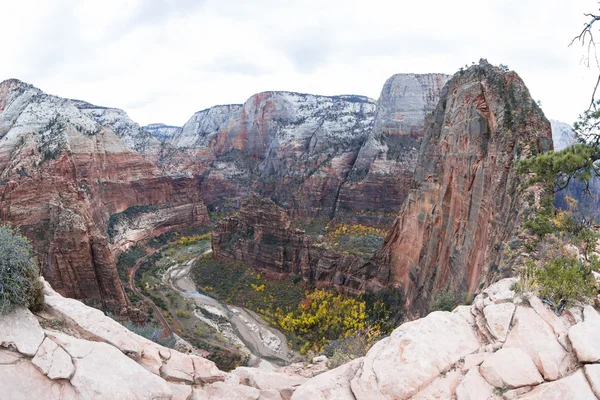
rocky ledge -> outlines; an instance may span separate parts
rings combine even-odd
[[[315,373],[325,368],[323,359],[309,368],[288,366],[280,372],[241,367],[229,373],[220,371],[213,362],[200,357],[164,347],[135,334],[101,312],[73,299],[63,298],[45,282],[46,310],[36,315],[21,307],[0,318],[0,400],[37,399],[128,399],[171,399],[176,400],[199,399],[289,399],[295,389]]]
[[[491,399],[568,400],[597,399],[600,395],[600,343],[594,339],[600,335],[600,316],[592,306],[571,307],[559,317],[536,296],[517,296],[513,289],[517,279],[507,278],[496,283],[479,294],[471,306],[460,306],[452,312],[433,312],[424,318],[403,324],[388,337],[376,343],[364,357],[322,374],[303,384],[292,396],[292,400],[343,399],[378,399],[413,400],[436,399],[476,400]]]
[[[131,332],[99,311],[72,299],[63,298],[46,283],[46,311],[35,315],[25,309],[18,309],[0,319],[0,399],[268,399],[316,400],[321,399],[413,399],[469,399],[590,400],[600,398],[600,315],[592,306],[573,306],[558,316],[537,297],[517,295],[513,289],[517,279],[507,277],[479,293],[471,306],[460,306],[452,312],[433,312],[424,318],[403,324],[388,337],[375,344],[366,356],[324,373],[324,359],[317,358],[314,365],[305,366],[298,364],[272,371],[240,367],[229,373],[221,371],[210,361],[198,356],[163,347]]]

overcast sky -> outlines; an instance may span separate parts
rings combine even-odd
[[[493,64],[505,64],[519,73],[548,117],[572,123],[588,103],[597,70],[587,69],[580,61],[585,52],[578,46],[568,47],[570,40],[582,27],[586,19],[582,13],[598,11],[599,5],[595,0],[365,0],[361,1],[345,0],[77,0],[0,1],[2,20],[2,57],[0,61],[0,81],[12,77],[27,81],[49,93],[125,109],[133,119],[142,124],[157,122],[181,125],[196,111],[216,104],[241,103],[254,93],[271,90],[286,90],[327,95],[360,94],[377,98],[385,80],[394,73],[456,72],[460,67],[485,57]]]

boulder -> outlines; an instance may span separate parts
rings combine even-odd
[[[254,368],[243,367],[239,367],[232,371],[232,373],[238,376],[243,384],[254,387],[261,390],[269,390],[274,389],[278,391],[286,390],[286,393],[293,393],[298,386],[309,380],[303,377],[269,371],[265,371]]]
[[[218,369],[214,362],[200,357],[194,356],[189,356],[192,360],[193,365],[194,369],[194,382],[197,384],[204,384],[211,383],[219,381],[224,381],[226,377],[226,373],[223,372]]]
[[[558,317],[550,307],[542,302],[538,297],[534,296],[529,298],[529,303],[536,312],[553,330],[558,341],[567,352],[571,350],[569,342],[567,339],[569,326],[566,323],[566,319]]]
[[[0,317],[0,347],[14,347],[20,353],[31,357],[35,355],[44,338],[44,333],[36,318],[27,308],[21,307],[17,307],[9,313]]]
[[[163,365],[160,369],[160,376],[169,381],[180,382],[186,382],[193,383],[195,379],[193,361],[191,357],[173,350],[169,359],[165,361]]]
[[[47,335],[70,355],[74,362],[75,372],[70,380],[73,387],[82,398],[87,399],[95,398],[117,400],[144,399],[166,400],[172,398],[172,391],[164,380],[148,371],[116,348],[106,343],[89,341],[75,338],[61,333],[45,331]]]
[[[372,347],[364,358],[362,367],[350,384],[357,399],[383,399],[387,398],[408,399],[431,382],[442,373],[446,371],[463,357],[474,352],[481,346],[469,323],[457,314],[446,312],[433,312],[424,318],[401,325],[389,337],[378,342]]]
[[[506,302],[508,303],[492,304],[488,305],[483,309],[483,313],[486,320],[488,329],[495,339],[501,342],[505,342],[515,309],[515,304]]]
[[[515,321],[514,326],[509,333],[503,348],[519,348],[529,355],[542,375],[547,380],[555,380],[561,375],[565,373],[568,367],[568,360],[566,351],[558,342],[552,328],[531,308],[522,306],[518,306],[514,317]]]
[[[600,318],[593,308],[591,310],[586,308],[584,311],[584,321],[577,324],[571,327],[568,332],[568,336],[579,361],[582,362],[596,362],[600,361],[600,343],[598,339],[600,336]]]
[[[524,386],[533,386],[542,383],[543,379],[529,355],[519,348],[503,348],[492,354],[484,361],[480,367],[480,374],[494,387],[514,389]]]

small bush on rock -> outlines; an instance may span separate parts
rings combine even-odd
[[[35,311],[43,308],[43,285],[39,279],[40,275],[40,270],[28,240],[7,226],[0,226],[0,314],[8,313],[13,307],[18,305],[30,308]]]
[[[540,296],[549,300],[558,305],[561,300],[568,302],[575,300],[588,300],[595,292],[595,284],[589,269],[581,263],[574,257],[559,257],[547,263],[537,270],[535,275],[539,290]]]

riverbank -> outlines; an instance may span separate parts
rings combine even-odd
[[[249,365],[269,369],[279,366],[291,364],[295,356],[290,350],[285,335],[267,324],[259,315],[250,310],[240,307],[228,305],[220,302],[213,298],[200,293],[196,289],[195,285],[190,277],[190,272],[195,260],[190,260],[184,263],[176,263],[167,270],[163,276],[163,283],[178,293],[183,297],[194,302],[197,308],[193,313],[193,317],[211,326],[220,332],[242,350],[249,355]],[[211,253],[209,249],[205,254]]]

